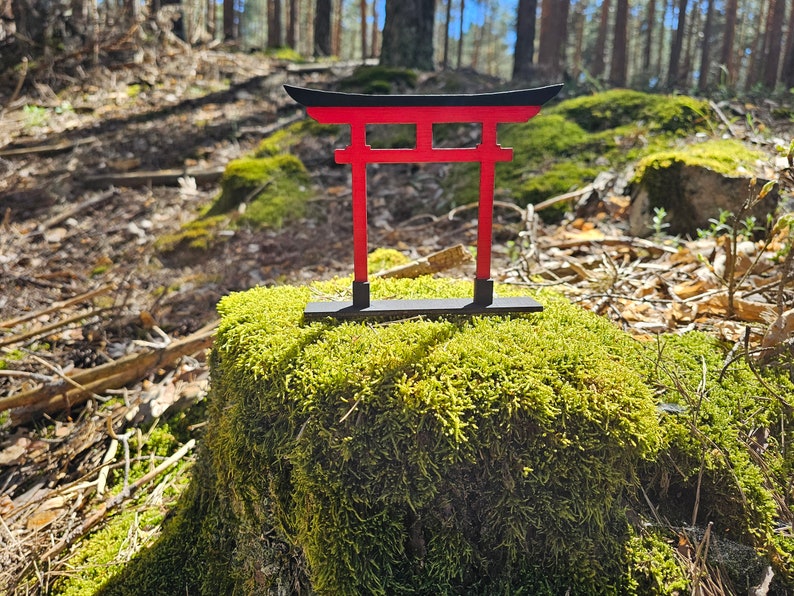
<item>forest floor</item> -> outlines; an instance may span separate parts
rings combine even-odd
[[[57,92],[41,83],[3,100],[0,115],[0,362],[0,405],[21,397],[0,425],[0,587],[13,591],[21,577],[34,577],[37,588],[46,590],[68,564],[71,543],[101,524],[106,511],[124,501],[103,499],[97,490],[102,468],[114,460],[109,448],[164,414],[202,400],[209,383],[204,353],[211,339],[217,301],[226,294],[259,285],[307,282],[352,273],[349,175],[345,167],[334,166],[331,142],[302,157],[321,189],[306,219],[278,230],[235,227],[222,232],[226,239],[208,251],[159,252],[157,239],[177,231],[217,195],[219,174],[228,162],[253,150],[265,135],[303,115],[281,89],[281,84],[318,85],[350,73],[347,65],[319,69],[292,67],[254,55],[177,48],[153,62],[112,70],[99,68]],[[626,233],[625,172],[606,172],[600,182],[568,198],[573,214],[554,224],[544,224],[533,210],[497,203],[494,251],[494,274],[499,281],[557,288],[579,304],[610,317],[635,335],[649,336],[662,331],[706,328],[728,341],[774,346],[794,332],[794,315],[781,316],[790,307],[787,272],[776,271],[772,256],[784,240],[782,236],[748,249],[744,280],[731,297],[720,278],[727,246],[715,236],[689,241],[659,235],[634,239]],[[444,166],[370,169],[370,246],[395,248],[416,259],[457,244],[475,245],[476,212],[466,208],[442,212]],[[772,179],[783,166],[774,156],[775,141],[788,143],[794,131],[790,121],[775,121],[769,105],[735,107],[753,111],[753,119],[737,119],[731,132],[769,151],[769,164],[759,166],[759,175]],[[473,266],[468,262],[446,274],[472,278]],[[152,491],[157,483],[133,486]]]

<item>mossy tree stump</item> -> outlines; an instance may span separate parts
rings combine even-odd
[[[303,322],[304,305],[320,293],[333,297],[347,288],[348,281],[306,287],[259,288],[226,297],[219,305],[222,319],[212,356],[212,392],[204,447],[186,503],[161,540],[103,593],[121,594],[144,588],[146,593],[263,594],[671,594],[688,586],[672,525],[689,525],[695,498],[699,504],[698,523],[714,522],[714,534],[728,532],[742,542],[759,569],[769,564],[755,555],[753,547],[769,552],[779,576],[791,575],[794,541],[775,534],[775,506],[770,479],[785,478],[794,461],[768,452],[765,477],[736,438],[740,425],[764,424],[773,429],[792,416],[772,406],[759,409],[756,397],[765,391],[739,363],[721,372],[723,357],[715,342],[697,334],[650,348],[631,339],[609,322],[551,295],[542,295],[543,313],[510,317],[419,319],[390,322]],[[372,287],[376,297],[436,298],[469,296],[471,283],[423,280],[380,280]],[[659,383],[674,378],[679,389],[705,387],[695,413],[683,394]],[[664,515],[672,526],[653,529],[636,519]],[[679,400],[680,406],[659,408],[654,390],[666,401]],[[649,497],[657,505],[652,512],[645,509]],[[749,582],[746,568],[736,581]]]

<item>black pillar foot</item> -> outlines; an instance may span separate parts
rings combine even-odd
[[[480,306],[490,306],[493,302],[493,287],[494,283],[492,279],[475,279],[474,284],[474,303]]]
[[[369,282],[360,282],[354,281],[352,285],[353,302],[353,306],[358,309],[370,308],[370,291]]]

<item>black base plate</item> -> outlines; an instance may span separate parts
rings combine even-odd
[[[305,320],[315,320],[328,317],[340,319],[361,319],[375,317],[408,317],[423,315],[431,317],[442,315],[501,315],[515,313],[540,312],[544,307],[529,297],[507,297],[505,298],[494,298],[492,303],[488,305],[477,304],[471,299],[433,299],[411,300],[372,300],[369,307],[363,308],[355,307],[352,302],[315,302],[307,304],[304,314]]]

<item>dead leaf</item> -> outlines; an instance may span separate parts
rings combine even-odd
[[[774,322],[770,325],[761,341],[762,348],[772,348],[778,346],[784,342],[794,336],[794,309],[790,309],[777,316]]]
[[[0,453],[0,466],[8,466],[21,463],[23,458],[32,442],[26,437],[20,436],[15,439],[13,439],[11,444],[5,448]]]
[[[51,510],[39,511],[31,515],[27,520],[26,526],[28,530],[38,530],[43,528],[51,523],[60,516],[61,510],[53,509]]]
[[[683,300],[699,295],[703,294],[709,290],[714,289],[714,285],[701,279],[697,279],[684,282],[674,285],[671,289],[672,293],[679,298]]]
[[[775,306],[771,304],[751,301],[734,298],[733,302],[734,312],[734,316],[742,321],[749,322],[765,322],[774,317]],[[711,296],[704,300],[698,302],[699,312],[720,316],[727,316],[728,310],[728,295],[723,293]]]

